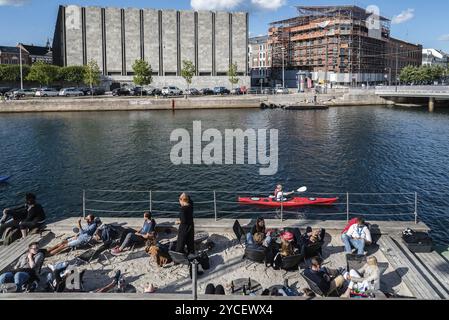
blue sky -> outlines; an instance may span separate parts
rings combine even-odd
[[[444,50],[449,53],[449,2],[444,0],[366,0],[362,1],[346,0],[210,0],[87,0],[44,0],[0,0],[0,45],[14,45],[18,42],[38,44],[45,44],[47,37],[52,38],[59,4],[73,4],[123,7],[187,9],[195,8],[200,9],[248,10],[250,14],[250,35],[254,36],[266,33],[269,22],[295,16],[294,5],[318,5],[355,4],[365,8],[370,5],[375,5],[379,7],[382,15],[395,20],[397,23],[392,25],[392,36],[415,43],[421,43],[425,47],[430,47]]]

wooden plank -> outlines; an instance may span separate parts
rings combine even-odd
[[[433,275],[436,281],[440,283],[446,293],[446,299],[449,292],[449,265],[448,261],[439,254],[434,251],[430,253],[415,253],[415,255],[421,262]]]
[[[399,246],[388,236],[384,236],[379,239],[379,242],[389,262],[396,270],[400,275],[407,286],[415,297],[419,299],[440,299],[442,298],[438,292],[431,286],[424,276],[427,273],[419,269],[419,265],[415,266],[411,260],[404,254]],[[405,272],[400,268],[407,267],[409,271]]]
[[[6,268],[17,260],[21,255],[25,253],[28,249],[29,244],[33,242],[38,242],[41,246],[45,244],[50,239],[53,234],[49,232],[45,232],[42,237],[38,234],[30,235],[23,239],[18,240],[9,246],[2,248],[1,256],[0,263],[0,273],[2,273]]]

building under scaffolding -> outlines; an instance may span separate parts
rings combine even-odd
[[[269,34],[269,43],[272,53],[272,75],[280,80],[283,66],[286,70],[305,71],[312,73],[313,80],[321,83],[348,84],[384,82],[387,71],[387,62],[386,58],[390,39],[390,20],[382,16],[374,10],[366,10],[356,6],[315,6],[309,7],[301,6],[297,8],[298,16],[290,19],[270,23]]]

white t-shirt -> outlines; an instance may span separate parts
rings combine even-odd
[[[360,227],[359,228],[358,224],[354,224],[348,229],[349,230],[345,233],[349,236],[355,239],[363,239],[367,242],[372,242],[372,239],[371,234],[369,230],[366,226]]]

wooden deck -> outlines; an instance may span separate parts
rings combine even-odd
[[[401,284],[405,286],[412,297],[419,299],[449,299],[449,261],[437,252],[414,254],[404,245],[399,237],[401,232],[406,228],[411,228],[421,231],[428,231],[429,229],[424,223],[371,221],[374,234],[380,235],[379,243],[379,250],[375,254],[380,262],[388,264],[389,272],[394,274]],[[35,235],[19,241],[8,247],[0,247],[0,272],[10,265],[15,261],[25,252],[29,243],[33,241],[40,241],[43,246],[54,236],[73,234],[72,228],[77,224],[78,218],[69,218],[47,225],[52,233],[47,232],[41,236]],[[332,245],[324,249],[324,255],[331,260],[330,266],[341,265],[344,261],[341,247],[334,246],[339,240],[339,235],[345,224],[345,221],[323,221],[311,220],[299,221],[291,220],[283,221],[271,219],[266,219],[267,228],[298,227],[303,231],[307,226],[325,228],[334,238]],[[163,299],[167,300],[176,299],[190,300],[192,296],[181,293],[167,293],[153,294],[95,294],[95,299],[107,300],[112,299],[135,300],[156,299]],[[235,220],[227,219],[216,221],[212,219],[195,219],[195,230],[213,233],[232,233],[232,226]],[[23,294],[10,294],[0,295],[0,299],[71,299],[91,299],[94,294],[84,293],[65,293],[61,295],[35,293],[31,295]],[[125,226],[135,228],[141,227],[142,218],[102,218],[103,223],[115,223]],[[173,219],[156,219],[160,229],[177,227]],[[220,272],[230,272],[233,267],[227,271],[227,266],[223,265],[217,268],[218,273],[210,275],[211,279],[218,276]],[[247,227],[256,221],[248,219],[239,219],[242,226]],[[198,299],[211,299],[211,297],[199,295]],[[304,297],[287,298],[290,299],[304,300]],[[226,295],[223,299],[234,298]],[[218,299],[215,295],[212,299]],[[265,298],[269,300],[274,298]]]

